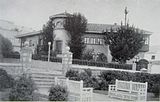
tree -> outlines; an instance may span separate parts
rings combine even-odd
[[[105,40],[108,45],[109,43],[109,48],[111,52],[112,58],[113,56],[112,60],[115,61],[116,61],[120,63],[126,63],[126,61],[131,59],[136,55],[137,55],[144,44],[144,40],[143,37],[142,32],[141,32],[133,27],[128,26],[130,25],[124,26],[122,25],[116,30],[116,34],[111,28],[111,32],[106,32]]]
[[[69,40],[68,44],[70,48],[70,50],[73,54],[73,58],[76,59],[80,59],[82,56],[83,51],[85,47],[85,45],[82,39],[82,37],[84,33],[86,30],[87,24],[87,20],[84,16],[79,13],[75,13],[72,15],[68,15],[68,17],[66,18],[64,26],[65,30],[66,30],[70,33],[71,37],[70,42]]]
[[[53,29],[52,20],[49,20],[46,25],[43,25],[42,36],[43,41],[43,45],[41,47],[41,51],[45,54],[49,53],[48,52],[48,46],[49,48],[48,43],[49,42],[51,42],[51,49],[52,51],[53,39],[54,39],[53,36]],[[38,50],[38,52],[39,52],[39,51]]]
[[[12,54],[10,53],[13,52],[13,48],[12,44],[10,40],[4,37],[0,34],[0,42],[1,48],[0,46],[1,50],[0,48],[1,51],[0,51],[2,54],[4,56],[8,54]]]

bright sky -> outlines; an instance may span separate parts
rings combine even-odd
[[[153,32],[153,35],[151,35],[151,45],[160,45],[160,0],[0,0],[0,19],[2,19],[12,21],[16,24],[28,27],[32,27],[33,29],[38,30],[42,28],[42,25],[46,23],[51,15],[64,12],[65,10],[69,13],[78,12],[82,13],[88,20],[88,22],[93,23],[113,24],[116,23],[121,24],[119,23],[123,20],[124,22],[124,9],[127,5],[128,11],[129,9],[128,17],[130,24],[134,24],[136,27]]]

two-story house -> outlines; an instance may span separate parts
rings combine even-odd
[[[112,58],[110,54],[109,46],[104,43],[104,32],[107,30],[105,29],[110,30],[111,28],[114,30],[121,26],[120,25],[114,24],[113,25],[109,24],[98,24],[88,23],[87,25],[87,29],[85,33],[82,38],[83,38],[84,42],[86,45],[86,49],[94,49],[94,54],[104,53],[107,57],[108,58],[108,62],[110,62]],[[70,34],[64,29],[64,22],[68,14],[69,13],[60,13],[62,14],[57,14],[49,17],[52,22],[52,23],[54,26],[53,34],[54,38],[53,45],[53,50],[55,50],[57,51],[59,55],[65,52],[65,48],[68,46],[67,43],[68,42],[70,38]],[[29,46],[32,47],[32,48],[34,51],[38,43],[42,44],[43,40],[42,42],[41,35],[41,31],[37,31],[33,32],[22,34],[15,36],[21,40],[21,48],[22,48],[25,41],[27,41],[29,42]],[[143,34],[145,40],[145,44],[141,50],[139,54],[140,58],[143,58],[145,52],[149,51],[149,40],[151,33],[152,32],[145,31],[143,30],[144,33]]]

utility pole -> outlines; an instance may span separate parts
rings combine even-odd
[[[128,12],[127,7],[125,7],[125,27],[127,24],[127,15],[129,11]]]

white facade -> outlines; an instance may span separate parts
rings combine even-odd
[[[59,54],[61,54],[65,52],[65,48],[67,47],[69,38],[70,38],[69,35],[66,30],[65,31],[63,24],[64,26],[64,22],[65,18],[55,18],[55,20],[54,18],[52,22],[54,26],[53,35],[54,39],[53,44],[53,50],[57,52]]]
[[[149,61],[160,61],[160,53],[158,52],[147,52],[149,53],[145,53],[144,58],[145,59]]]

